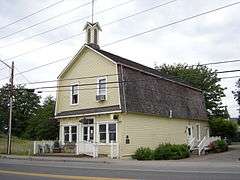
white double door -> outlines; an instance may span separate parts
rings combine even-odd
[[[85,125],[81,128],[83,128],[83,141],[86,142],[94,142],[94,133],[95,135],[94,130],[94,125]]]

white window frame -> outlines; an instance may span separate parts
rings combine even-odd
[[[187,137],[189,138],[193,138],[193,126],[192,125],[188,125],[187,128]],[[191,130],[191,135],[189,136],[188,132],[188,128],[192,129]]]
[[[80,97],[79,88],[79,83],[72,83],[74,84],[70,84],[70,105],[75,106],[73,105],[78,105],[79,103],[79,98],[80,100],[79,95]],[[77,85],[78,87],[77,93],[78,93],[77,103],[72,103],[72,95],[73,97],[72,91],[72,87],[75,86]]]
[[[201,139],[201,132],[200,123],[196,123],[196,132],[197,140],[200,141]],[[199,133],[200,134],[197,133],[198,131]]]
[[[95,121],[95,117],[89,117],[85,119],[93,119],[93,124],[82,124],[81,129],[82,127],[82,131],[81,135],[82,137],[81,138],[82,142],[92,142],[90,141],[89,141],[90,133],[89,129],[90,131],[90,126],[92,126],[94,131],[93,134],[94,138],[93,136],[93,142],[95,142],[96,136],[96,132],[95,134],[96,130]],[[87,141],[84,140],[84,127],[89,127],[88,130],[88,136]]]
[[[109,124],[115,124],[116,126],[116,142],[112,142],[115,143],[117,143],[118,139],[118,123],[114,121],[106,121],[104,122],[99,122],[97,125],[97,141],[98,141],[100,145],[110,145],[111,143],[109,140]],[[100,142],[100,138],[99,127],[101,125],[106,125],[106,143]]]
[[[97,80],[97,90],[96,94],[99,95],[105,95],[105,96],[107,100],[107,88],[108,90],[107,83],[107,77],[105,76],[103,77],[98,77]],[[99,89],[100,91],[99,84],[100,86],[99,81],[102,80],[105,79],[106,81],[106,85],[105,83],[106,87],[105,94],[99,94]]]
[[[66,142],[72,143],[72,126],[76,126],[76,142],[75,143],[79,142],[78,141],[78,125],[76,124],[72,124],[70,125],[63,125],[63,141],[61,141],[65,144],[66,143],[65,138],[65,132],[64,131],[65,127],[68,127],[69,129],[69,134],[68,132],[69,137],[69,141]]]

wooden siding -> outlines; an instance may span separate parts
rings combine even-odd
[[[145,147],[156,148],[159,144],[163,143],[182,144],[187,143],[187,138],[186,129],[187,125],[193,125],[193,136],[196,137],[196,124],[199,123],[201,130],[201,139],[207,134],[205,130],[208,126],[208,122],[206,121],[189,120],[183,119],[175,119],[163,118],[156,116],[145,115],[139,114],[128,113],[126,114],[122,114],[121,119],[120,128],[122,128],[119,135],[120,143],[120,152],[121,156],[126,156],[134,154],[137,148],[141,147]],[[128,134],[130,140],[130,144],[126,144],[125,139]]]
[[[102,56],[91,50],[85,47],[82,53],[78,56],[76,61],[71,66],[61,77],[57,84],[60,86],[69,86],[74,83],[83,84],[94,84],[92,85],[84,86],[80,86],[79,97],[79,103],[76,105],[70,105],[70,87],[64,87],[58,88],[57,97],[56,114],[63,112],[76,110],[97,108],[113,106],[120,105],[120,100],[118,87],[118,83],[112,84],[107,84],[107,101],[97,102],[96,100],[97,84],[96,86],[97,81],[97,77],[93,78],[85,78],[77,80],[60,81],[66,79],[68,79],[97,76],[101,77],[102,75],[117,74],[117,65]],[[107,76],[107,82],[118,82],[118,76],[116,75],[114,76]],[[89,90],[81,90],[85,88]]]

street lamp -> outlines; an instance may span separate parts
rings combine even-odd
[[[9,79],[10,85],[10,100],[9,104],[10,108],[9,115],[9,119],[8,134],[8,141],[7,150],[7,154],[11,154],[11,138],[12,122],[12,116],[13,112],[12,114],[13,106],[13,88],[14,72],[14,62],[12,62],[12,66],[10,66],[6,63],[4,61],[0,60],[0,62],[1,62],[8,67],[11,71],[10,80]]]

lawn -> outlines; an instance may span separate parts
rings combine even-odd
[[[20,139],[16,137],[12,137],[12,154],[21,155],[32,155],[33,153],[33,141],[26,140]],[[7,137],[6,135],[0,134],[0,154],[5,154],[7,151]]]

